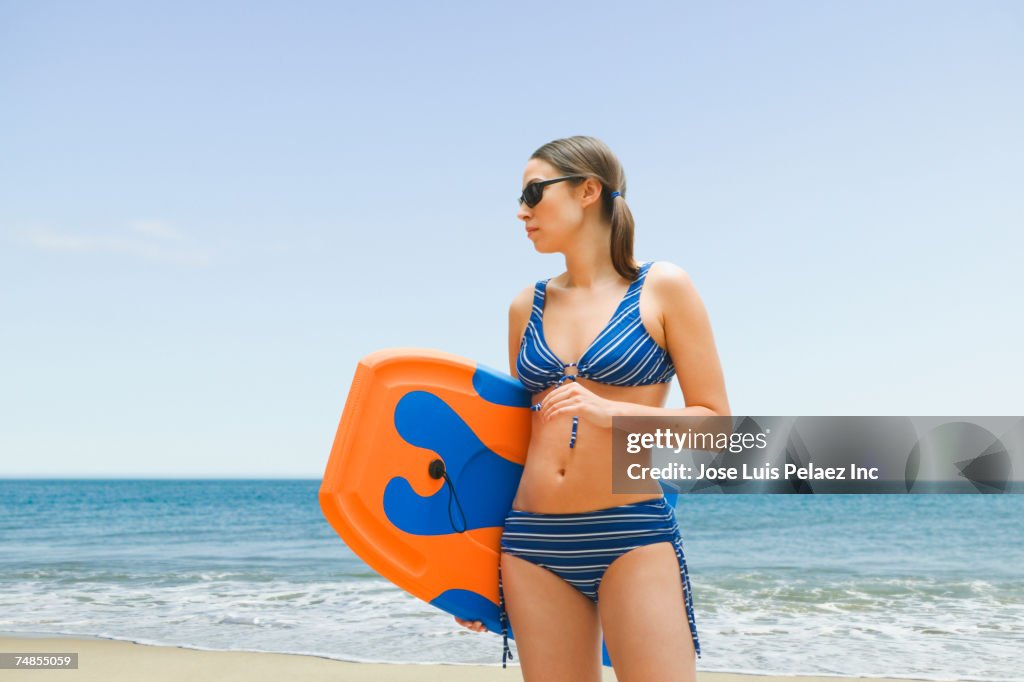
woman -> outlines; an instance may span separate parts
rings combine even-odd
[[[502,607],[514,631],[525,680],[600,680],[602,632],[618,680],[695,680],[699,646],[679,528],[656,480],[644,493],[614,494],[610,491],[612,417],[616,415],[707,416],[730,414],[724,381],[707,314],[686,272],[667,261],[638,264],[633,260],[633,218],[625,201],[626,177],[615,155],[603,142],[592,137],[578,136],[551,141],[534,152],[526,165],[518,214],[537,252],[564,254],[567,272],[523,289],[509,309],[509,369],[533,394],[534,414],[525,468],[503,531],[499,578]],[[663,409],[676,370],[688,406],[683,409]],[[455,618],[461,625],[484,632],[483,623]]]

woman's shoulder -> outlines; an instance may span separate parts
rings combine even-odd
[[[515,319],[528,317],[533,304],[534,293],[535,285],[532,284],[525,287],[516,294],[510,303],[509,312],[510,316]]]
[[[687,272],[680,266],[673,262],[665,260],[646,261],[649,263],[647,277],[652,280],[679,279],[688,277]]]
[[[695,292],[692,280],[685,269],[673,262],[672,261],[652,261],[648,268],[646,279],[647,286],[666,296],[676,296]]]

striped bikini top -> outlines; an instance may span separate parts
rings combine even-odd
[[[551,350],[544,337],[543,320],[547,280],[537,281],[530,318],[522,340],[516,363],[516,368],[521,384],[535,394],[552,385],[580,377],[607,384],[626,386],[647,385],[671,381],[676,372],[669,353],[655,342],[642,323],[639,312],[639,296],[652,260],[641,265],[638,276],[631,284],[608,323],[576,362],[563,363]],[[567,374],[565,369],[576,366],[576,374]]]

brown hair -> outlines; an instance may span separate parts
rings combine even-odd
[[[538,148],[530,157],[545,160],[565,175],[582,175],[595,178],[602,184],[601,200],[604,214],[611,222],[610,247],[611,258],[616,271],[628,280],[633,281],[639,273],[639,268],[633,257],[634,219],[625,201],[626,191],[626,177],[619,160],[607,145],[597,138],[586,136],[575,136],[553,140]],[[568,180],[574,186],[580,186],[584,179]],[[611,197],[612,191],[618,191],[622,196],[615,198]]]

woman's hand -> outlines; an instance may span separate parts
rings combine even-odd
[[[455,617],[455,621],[460,625],[476,632],[483,632],[487,631],[485,625],[480,621],[470,621]]]
[[[611,428],[613,416],[622,415],[623,402],[609,400],[599,396],[575,381],[570,381],[556,388],[543,398],[541,402],[542,407],[539,411],[540,418],[545,422],[560,414],[571,414],[603,428]]]

